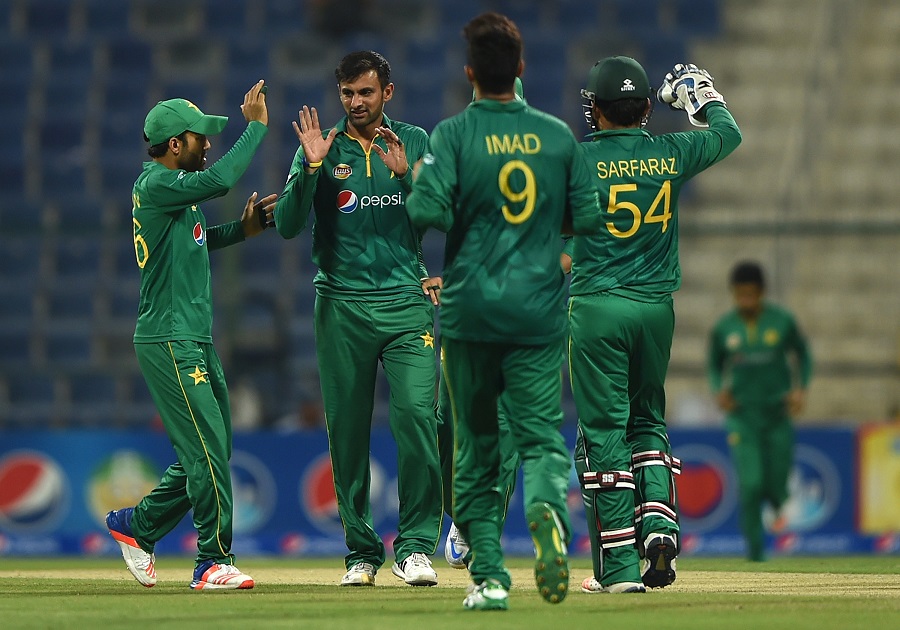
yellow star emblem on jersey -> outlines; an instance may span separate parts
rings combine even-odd
[[[196,385],[208,382],[206,378],[207,373],[200,370],[198,365],[193,372],[187,375],[194,379],[194,384]]]
[[[429,347],[434,348],[434,338],[427,330],[426,333],[420,337],[424,342],[424,347]]]

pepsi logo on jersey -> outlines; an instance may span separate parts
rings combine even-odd
[[[205,242],[205,238],[206,234],[200,222],[197,222],[193,229],[193,237],[195,241],[199,246],[203,246]]]
[[[337,194],[336,205],[338,210],[343,213],[348,214],[353,212],[359,208],[373,207],[398,206],[405,205],[402,193],[398,192],[392,195],[365,195],[358,197],[353,191],[347,190],[342,190]]]

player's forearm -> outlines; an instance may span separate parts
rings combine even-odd
[[[811,378],[813,366],[812,357],[808,346],[805,341],[801,341],[797,350],[798,366],[798,376],[799,384],[801,389],[807,389]]]
[[[237,220],[228,223],[211,227],[207,229],[207,245],[209,250],[214,250],[229,246],[238,243],[242,242],[246,239],[241,221]]]
[[[431,227],[447,232],[452,227],[453,217],[449,204],[436,196],[418,182],[416,188],[407,198],[406,207],[408,216],[415,227],[421,230]]]
[[[210,185],[217,185],[225,191],[229,190],[234,187],[240,178],[244,174],[262,141],[268,132],[268,127],[257,121],[251,121],[245,130],[229,151],[212,165],[209,169],[200,172],[201,176],[209,180]]]
[[[721,140],[721,147],[717,157],[716,161],[723,159],[737,148],[740,144],[742,140],[742,135],[733,117],[723,104],[714,102],[707,105],[704,109],[710,131],[717,134]]]
[[[274,214],[276,229],[281,236],[286,239],[294,238],[306,227],[316,188],[318,173],[309,174],[302,170],[289,180],[277,202]]]

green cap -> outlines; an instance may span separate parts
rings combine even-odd
[[[613,101],[628,98],[650,98],[651,92],[648,77],[642,66],[635,60],[629,57],[620,56],[606,58],[599,61],[593,66],[589,74],[585,91],[593,94],[596,100],[607,101]]]
[[[516,77],[514,83],[514,89],[517,101],[518,100],[524,101],[524,93],[523,84],[520,77]],[[472,100],[474,101],[476,96],[473,88]]]
[[[185,131],[206,135],[214,135],[220,133],[226,125],[228,118],[223,116],[205,115],[196,105],[185,99],[178,98],[160,102],[152,108],[145,118],[144,131],[144,138],[152,145],[163,143]]]

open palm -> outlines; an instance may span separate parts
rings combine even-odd
[[[323,137],[316,108],[310,108],[305,105],[299,112],[299,125],[295,120],[292,124],[308,162],[313,163],[322,161],[328,153],[337,132],[333,127],[327,136]]]

